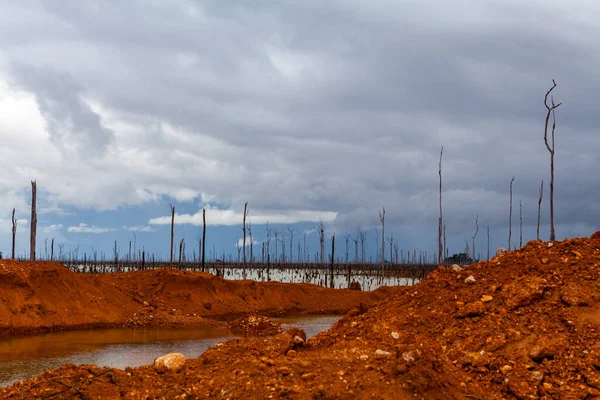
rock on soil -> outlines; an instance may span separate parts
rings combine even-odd
[[[182,370],[185,365],[186,360],[184,355],[180,353],[169,353],[154,360],[153,365],[157,372],[161,373],[170,372],[178,372]]]
[[[548,243],[534,241],[501,257],[471,265],[458,272],[448,268],[439,268],[415,286],[405,287],[381,302],[361,311],[349,313],[330,329],[302,343],[295,343],[299,332],[285,332],[270,338],[234,339],[210,348],[200,358],[187,360],[185,368],[176,374],[160,374],[151,366],[125,370],[69,365],[0,391],[0,398],[17,399],[61,393],[62,397],[99,398],[228,398],[353,399],[358,398],[401,399],[600,399],[600,239],[593,239],[577,239]],[[468,275],[477,276],[477,285],[465,285],[464,281]]]

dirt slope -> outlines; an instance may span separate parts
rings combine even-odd
[[[183,372],[159,374],[150,365],[125,371],[89,366],[68,366],[0,391],[2,398],[18,398],[42,394],[56,398],[203,398],[252,398],[405,399],[600,399],[600,232],[591,239],[577,239],[551,243],[531,242],[522,249],[459,271],[444,267],[431,274],[417,286],[408,288],[368,310],[364,308],[352,310],[331,329],[294,348],[293,335],[283,333],[271,339],[238,339],[213,347],[197,359],[188,360]]]
[[[57,263],[39,262],[35,263],[0,260],[0,333],[18,334],[27,332],[90,327],[160,325],[208,325],[215,324],[214,318],[231,318],[244,313],[255,312],[270,315],[293,313],[342,313],[362,302],[371,303],[389,295],[391,288],[369,293],[345,290],[332,290],[308,284],[291,285],[274,282],[259,283],[251,281],[229,281],[206,273],[180,271],[171,269],[102,275],[76,274]]]

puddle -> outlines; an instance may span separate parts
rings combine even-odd
[[[135,367],[152,363],[156,357],[173,352],[180,352],[188,358],[196,358],[208,348],[228,339],[235,338],[226,328],[195,329],[164,329],[160,328],[146,329],[119,328],[113,329],[59,332],[13,338],[9,337],[0,339],[0,386],[7,386],[15,382],[28,379],[50,369],[55,369],[65,364],[92,364],[116,368]],[[335,321],[341,317],[337,315],[322,315],[278,318],[272,318],[288,326],[296,326],[305,330],[309,338],[319,332],[332,326]]]

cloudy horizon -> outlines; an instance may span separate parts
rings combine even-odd
[[[167,255],[171,203],[176,207],[176,239],[196,240],[203,206],[207,208],[207,248],[234,255],[241,232],[241,219],[246,201],[258,242],[264,239],[267,222],[281,233],[294,226],[297,241],[307,231],[312,254],[319,244],[313,227],[322,219],[330,236],[334,231],[344,247],[344,232],[370,231],[368,253],[374,258],[380,209],[386,207],[386,231],[402,249],[437,253],[439,154],[443,145],[443,208],[450,254],[461,252],[472,240],[478,215],[477,252],[485,258],[487,249],[486,226],[490,226],[491,249],[508,246],[509,182],[514,175],[512,240],[519,244],[519,201],[523,207],[523,242],[535,239],[539,185],[544,180],[541,237],[548,241],[550,157],[543,140],[546,111],[542,100],[555,79],[554,100],[563,104],[556,110],[555,218],[557,239],[588,235],[600,229],[600,206],[594,202],[600,193],[593,171],[598,169],[600,115],[594,103],[600,88],[600,58],[594,38],[600,37],[600,27],[595,20],[600,4],[581,0],[573,2],[461,1],[450,4],[436,1],[198,1],[57,2],[0,0],[0,162],[5,173],[0,181],[0,248],[6,257],[10,248],[12,208],[19,218],[17,253],[28,252],[30,180],[38,181],[38,254],[44,254],[44,240],[53,238],[67,248],[110,253],[115,239],[123,250],[134,235],[141,248]]]

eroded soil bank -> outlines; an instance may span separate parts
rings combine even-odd
[[[317,398],[340,399],[371,398],[396,399],[600,399],[600,232],[591,239],[578,239],[549,243],[533,241],[521,249],[463,269],[439,268],[414,287],[401,288],[396,295],[368,309],[364,307],[352,310],[332,328],[299,345],[286,332],[269,339],[264,338],[231,340],[207,350],[200,358],[188,360],[180,372],[159,373],[151,366],[120,370],[90,366],[66,366],[0,391],[0,397],[17,399],[38,396],[57,398],[289,398],[306,399]]]
[[[257,313],[270,316],[298,314],[342,313],[362,303],[371,304],[389,296],[397,289],[383,288],[373,292],[362,292],[347,290],[333,290],[309,284],[287,284],[275,282],[231,281],[205,273],[180,271],[171,269],[95,275],[73,273],[59,263],[41,262],[34,263],[0,260],[0,334],[18,335],[26,333],[70,329],[133,326],[210,326],[225,325],[220,320],[231,319],[242,314]]]

